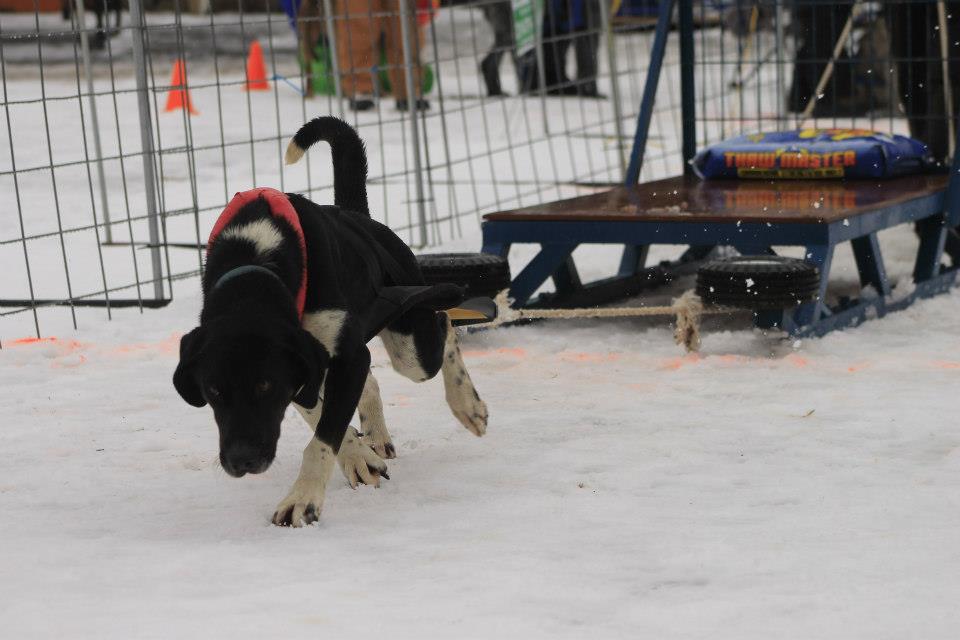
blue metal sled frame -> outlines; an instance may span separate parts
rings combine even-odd
[[[758,327],[778,327],[794,336],[820,335],[907,307],[917,298],[925,298],[947,291],[957,279],[957,269],[945,269],[941,264],[947,229],[960,224],[960,152],[954,160],[947,190],[829,223],[790,223],[773,221],[763,223],[618,221],[590,222],[546,220],[542,221],[487,220],[483,224],[483,252],[506,257],[512,243],[538,243],[542,249],[513,280],[510,292],[516,306],[524,306],[546,280],[552,278],[558,294],[572,294],[636,278],[644,269],[648,246],[655,244],[688,245],[688,253],[704,255],[703,249],[726,244],[745,254],[773,253],[772,246],[803,246],[806,251],[806,260],[819,269],[821,280],[818,300],[789,310],[755,314]],[[661,0],[659,19],[625,184],[637,184],[674,5],[679,3],[684,168],[695,151],[692,0]],[[877,238],[878,231],[906,223],[916,223],[920,241],[913,274],[914,288],[903,285],[894,293],[885,268]],[[860,297],[829,308],[825,302],[835,246],[851,241],[862,286]],[[571,254],[580,244],[612,244],[624,247],[617,276],[588,284],[582,284]]]
[[[698,246],[728,245],[745,254],[771,254],[773,246],[805,246],[807,261],[816,266],[821,274],[819,299],[790,310],[760,313],[755,317],[759,327],[779,327],[795,336],[822,335],[836,328],[856,325],[871,316],[879,317],[907,306],[914,300],[947,291],[956,279],[957,269],[942,269],[941,260],[948,222],[943,215],[945,194],[939,193],[828,224],[691,222],[675,223],[626,221],[622,222],[488,221],[483,224],[484,252],[505,257],[514,243],[535,243],[541,246],[540,252],[513,280],[510,293],[517,306],[523,306],[547,279],[552,278],[558,293],[568,293],[608,284],[612,279],[633,277],[644,267],[645,248],[653,243]],[[920,242],[913,273],[915,286],[909,293],[892,291],[876,236],[878,231],[903,223],[918,223]],[[824,303],[835,247],[844,241],[852,243],[863,291],[860,298],[831,309]],[[582,285],[571,254],[581,244],[615,244],[629,247],[618,275],[610,279]]]

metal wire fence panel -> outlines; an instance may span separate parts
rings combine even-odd
[[[482,213],[578,195],[622,181],[647,75],[658,3],[638,0],[602,4],[596,0],[473,0],[442,6],[410,0],[319,0],[210,3],[197,15],[178,2],[134,0],[117,14],[115,0],[86,0],[66,18],[59,13],[0,13],[0,187],[6,206],[0,222],[0,341],[50,334],[109,317],[121,308],[159,306],[182,290],[196,290],[206,236],[233,192],[268,185],[332,202],[332,164],[327,149],[313,150],[301,164],[284,166],[285,143],[303,122],[318,115],[337,114],[357,126],[368,147],[370,211],[416,248],[462,239],[475,247]],[[896,86],[921,87],[942,59],[935,31],[919,50],[917,37],[893,36],[886,28],[892,15],[912,34],[936,26],[937,2],[709,1],[693,3],[697,143],[699,147],[737,133],[810,125],[851,125],[903,132],[928,124],[933,137],[946,124],[942,80],[937,99],[926,100]],[[670,34],[639,178],[649,180],[679,173],[683,166],[680,47]],[[855,16],[832,75],[808,119],[802,115],[851,13]],[[947,2],[950,46],[956,48],[953,3]]]
[[[700,29],[695,35],[698,147],[739,133],[802,128],[855,128],[913,135],[929,145],[936,159],[943,161],[950,154],[952,122],[945,114],[955,112],[949,90],[955,83],[957,54],[960,43],[958,3],[926,0],[888,0],[883,2],[803,0],[777,1],[767,0],[742,0],[720,4],[721,19],[715,29]]]

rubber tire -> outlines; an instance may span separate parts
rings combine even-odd
[[[718,305],[757,310],[771,310],[791,308],[815,299],[819,291],[820,275],[817,268],[802,260],[777,256],[739,256],[713,261],[699,268],[696,292],[706,302]]]
[[[505,259],[495,255],[479,253],[444,253],[442,254],[425,254],[417,256],[419,266],[427,284],[452,283],[465,287],[467,297],[485,296],[493,298],[503,290],[509,288],[511,282],[509,264]]]

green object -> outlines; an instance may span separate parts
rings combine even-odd
[[[384,94],[392,94],[392,87],[386,67],[387,63],[385,51],[381,49],[379,62],[378,77],[381,89]],[[422,82],[421,93],[427,96],[433,87],[434,79],[434,74],[431,65],[425,64]]]
[[[315,94],[324,95],[335,95],[335,89],[331,53],[325,44],[321,42],[314,47],[314,59],[311,65],[310,73]],[[389,75],[385,67],[387,63],[385,52],[380,51],[380,66],[378,70],[378,78],[382,94],[388,94],[392,93]],[[428,94],[434,86],[434,73],[431,65],[425,65],[421,90],[424,95]],[[303,67],[303,61],[301,57],[301,67]]]
[[[543,0],[512,0],[512,8],[516,55],[520,57],[533,50],[536,45],[543,19],[544,5]]]
[[[324,95],[335,95],[335,86],[332,68],[332,63],[329,50],[323,43],[318,43],[314,48],[314,59],[311,64],[309,72],[312,80],[312,84],[315,94]],[[301,56],[301,69],[304,65]]]

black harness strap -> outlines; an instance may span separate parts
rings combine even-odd
[[[363,315],[362,324],[364,328],[365,339],[369,341],[401,316],[414,308],[424,309],[436,312],[456,307],[464,300],[463,290],[459,286],[452,284],[437,284],[435,285],[398,286],[387,286],[380,289],[378,296]]]
[[[269,275],[285,286],[280,276],[273,271],[265,267],[258,265],[244,265],[234,268],[223,274],[214,284],[211,289],[211,292],[217,289],[227,282],[240,276],[255,272],[265,273]]]

